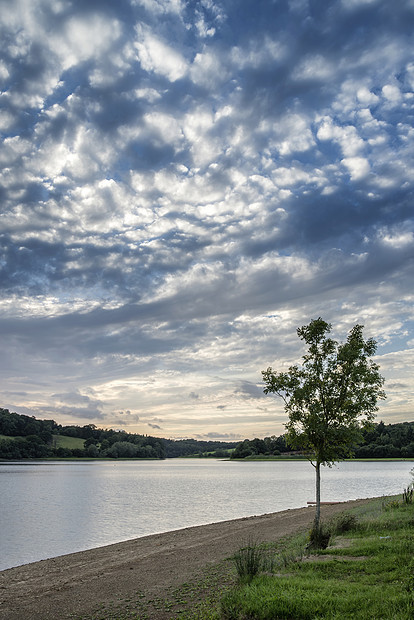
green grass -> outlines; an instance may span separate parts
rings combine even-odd
[[[71,449],[84,449],[84,439],[73,437],[61,435],[53,435],[53,446],[57,448],[59,447]],[[0,439],[15,439],[18,437],[10,436],[0,435]],[[25,438],[19,436],[19,438]]]
[[[57,448],[61,447],[69,449],[84,449],[84,439],[73,437],[61,435],[53,435],[53,446]]]
[[[297,575],[294,579],[262,577],[239,592],[228,595],[223,606],[223,618],[257,620],[297,618],[304,619],[317,619],[328,618],[337,620],[348,619],[367,619],[378,618],[400,620],[412,618],[413,609],[409,603],[407,594],[399,596],[392,584],[366,584],[352,581],[347,574],[336,577],[335,566],[329,566],[322,577],[319,573]],[[330,573],[334,570],[335,576]]]
[[[252,580],[250,584],[237,586],[224,596],[217,617],[221,620],[271,620],[292,618],[341,620],[346,619],[358,620],[379,619],[408,620],[414,618],[414,505],[404,505],[395,501],[387,502],[375,501],[356,512],[357,522],[352,530],[334,537],[335,546],[321,552],[309,561],[301,561],[288,564],[278,570],[277,574],[260,575]]]

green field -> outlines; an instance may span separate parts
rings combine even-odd
[[[53,435],[52,445],[57,448],[61,447],[71,449],[84,449],[84,439],[67,436],[61,435]],[[5,440],[16,439],[16,437],[0,435],[0,440]]]
[[[59,448],[60,447],[70,449],[84,449],[84,439],[73,437],[61,435],[53,435],[53,447]]]

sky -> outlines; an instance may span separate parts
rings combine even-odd
[[[333,325],[332,336],[342,342],[354,324],[364,324],[364,335],[378,341],[376,358],[385,379],[386,401],[380,403],[377,419],[389,423],[414,420],[414,319],[413,306],[414,204],[414,0],[91,0],[0,0],[0,336],[0,405],[15,412],[68,424],[88,424],[169,438],[193,438],[229,441],[282,434],[287,420],[280,398],[263,395],[262,369],[285,370],[305,353],[295,329],[320,316]]]

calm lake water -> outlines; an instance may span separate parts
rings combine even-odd
[[[313,467],[306,461],[241,462],[189,459],[179,460],[172,459],[163,461],[14,462],[0,463],[0,570],[35,561],[148,535],[191,526],[302,507],[315,498]],[[413,462],[345,462],[322,471],[322,501],[346,500],[400,493],[412,480]]]

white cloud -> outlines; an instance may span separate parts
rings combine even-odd
[[[330,117],[325,117],[321,122],[317,132],[317,136],[319,140],[331,140],[339,144],[344,155],[350,158],[359,154],[363,150],[365,145],[363,140],[359,135],[356,127],[351,125],[342,126],[342,127],[335,124]]]
[[[185,6],[182,0],[131,0],[131,4],[137,6],[141,6],[145,8],[156,15],[172,13],[173,14],[181,15],[182,12]]]
[[[4,61],[0,61],[0,80],[1,80],[5,81],[10,75],[9,71]]]
[[[287,48],[280,40],[274,39],[266,35],[263,39],[250,41],[248,45],[243,47],[236,46],[231,49],[230,56],[231,63],[235,69],[257,68],[264,67],[270,63],[278,63],[287,57]]]
[[[414,233],[411,231],[405,231],[401,232],[397,232],[388,234],[386,232],[382,237],[382,242],[394,248],[399,249],[406,247],[412,247],[414,242]]]
[[[371,105],[373,106],[377,104],[380,98],[376,95],[370,90],[365,86],[362,87],[357,90],[357,97],[358,101],[364,105],[370,106]]]
[[[197,17],[196,16],[195,26],[198,32],[199,36],[204,38],[207,37],[211,37],[215,35],[216,29],[207,22],[206,22],[205,17],[201,12],[197,11],[196,13]]]
[[[399,88],[396,85],[388,84],[382,88],[382,94],[389,104],[393,105],[397,105],[401,100],[402,96]]]
[[[135,42],[138,58],[144,70],[148,72],[154,72],[164,76],[172,82],[181,78],[187,73],[188,67],[187,63],[184,57],[171,46],[170,46],[158,37],[154,35],[147,29],[140,25],[136,27],[137,35],[137,41]]]
[[[59,38],[59,41],[52,41],[52,47],[61,58],[64,69],[97,55],[107,50],[113,41],[115,41],[120,35],[121,30],[120,25],[117,21],[109,20],[96,16],[92,16],[85,19],[75,18],[70,19],[64,29],[65,39]]]
[[[171,145],[179,146],[177,145],[183,138],[183,133],[178,120],[171,115],[155,111],[144,115],[143,120],[153,135],[156,133],[160,140]]]
[[[0,112],[0,130],[4,132],[6,134],[11,127],[14,121],[14,116],[9,112],[3,110],[1,111]]]
[[[161,99],[161,95],[159,91],[158,91],[153,88],[139,88],[141,89],[136,89],[134,93],[137,98],[140,99],[144,99],[151,103],[153,103]]]
[[[293,79],[301,81],[306,80],[329,80],[335,70],[334,65],[325,57],[317,54],[315,55],[310,55],[300,62],[298,66],[294,71],[292,75]]]
[[[305,185],[314,184],[324,187],[327,181],[326,177],[321,170],[317,169],[307,170],[305,167],[301,168],[297,163],[288,168],[284,167],[279,167],[274,170],[272,176],[277,186],[286,188],[295,186],[296,185]]]
[[[348,169],[352,181],[358,181],[364,179],[370,172],[370,167],[369,163],[366,158],[358,157],[347,157],[342,160],[343,165]]]
[[[229,69],[223,64],[219,54],[206,50],[202,52],[197,53],[191,66],[190,73],[192,81],[196,84],[209,88],[215,87],[219,84],[229,79],[230,75]]]
[[[314,143],[314,138],[307,119],[300,115],[296,114],[290,114],[280,120],[279,126],[275,133],[283,133],[286,137],[279,142],[276,142],[276,147],[283,156],[298,152],[302,152],[306,151],[312,147]],[[269,142],[272,146],[272,141]]]

